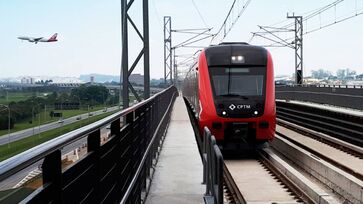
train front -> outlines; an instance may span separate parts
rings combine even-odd
[[[253,46],[243,43],[228,43],[206,48],[199,56],[198,68],[199,110],[199,122],[200,128],[207,126],[215,137],[220,146],[227,148],[231,143],[233,148],[237,144],[260,144],[273,139],[275,132],[276,115],[275,102],[275,96],[273,72],[273,66],[271,56],[267,50],[261,47]]]

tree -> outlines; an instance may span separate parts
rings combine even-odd
[[[51,95],[50,93],[47,97],[47,104],[51,104],[55,103],[58,97],[58,96],[57,92],[53,91]]]
[[[80,87],[72,90],[71,92],[71,96],[72,102],[78,102],[78,100],[80,100],[82,104],[93,105],[95,105],[104,104],[107,100],[109,96],[109,92],[105,86],[93,85],[90,86],[82,85]]]
[[[336,73],[336,74],[339,79],[343,79],[346,75],[346,70],[344,69],[338,69]]]
[[[357,74],[356,71],[348,69],[345,71],[347,72],[346,75],[347,77],[354,76]]]
[[[8,126],[9,124],[7,111],[6,110],[6,114],[2,113],[0,113],[0,130],[7,130],[9,128]],[[14,122],[12,117],[10,117],[10,129],[12,129],[14,126]]]
[[[311,71],[312,77],[315,78],[320,79],[327,78],[333,74],[331,72],[327,70],[320,69],[316,71],[314,70]]]

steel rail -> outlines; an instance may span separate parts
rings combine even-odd
[[[283,184],[287,186],[289,190],[290,190],[300,199],[305,203],[315,203],[308,195],[307,193],[296,185],[292,180],[288,178],[284,172],[280,171],[269,159],[269,154],[266,152],[262,150],[260,150],[259,152],[258,150],[258,155],[262,163],[277,177],[281,180]]]
[[[302,105],[298,105],[290,103],[277,102],[277,117],[290,122],[327,134],[334,137],[356,145],[362,147],[363,147],[363,123],[362,125],[363,117],[355,116],[343,113],[338,113],[331,111],[317,108],[309,107]]]
[[[307,136],[336,148],[360,158],[363,158],[363,148],[361,148],[343,141],[339,140],[336,139],[325,134],[311,130],[307,128],[301,126],[278,118],[276,123],[282,126],[295,131],[306,136]]]
[[[256,154],[257,158],[255,159],[261,161],[262,164],[272,173],[271,177],[276,177],[293,193],[296,198],[296,200],[300,200],[304,202],[305,203],[315,203],[309,195],[302,189],[289,178],[280,170],[276,167],[274,163],[269,160],[269,156],[270,157],[269,153],[263,150],[260,150],[256,152]],[[247,202],[241,193],[235,182],[235,180],[225,164],[224,163],[223,176],[224,174],[224,179],[226,186],[230,192],[234,202],[238,204],[243,204],[247,203]]]
[[[245,204],[247,203],[237,186],[231,174],[228,170],[227,166],[224,163],[223,166],[223,176],[224,182],[233,199],[234,203],[239,204]]]
[[[363,180],[363,174],[361,174],[355,171],[348,166],[342,164],[332,159],[325,155],[320,153],[321,152],[316,151],[309,147],[290,138],[284,134],[280,132],[276,132],[277,135],[285,139],[303,149],[326,161],[334,166],[335,166],[352,175],[361,180]]]

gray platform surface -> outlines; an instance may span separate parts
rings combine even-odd
[[[175,102],[172,113],[169,127],[155,172],[150,191],[146,201],[147,204],[162,204],[171,203],[175,204],[194,203],[204,203],[203,199],[203,195],[205,191],[205,186],[201,184],[203,176],[203,167],[201,159],[199,155],[194,133],[190,122],[185,104],[182,98],[178,97]]]

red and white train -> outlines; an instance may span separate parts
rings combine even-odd
[[[250,45],[246,43],[224,43],[207,47],[200,53],[197,62],[192,66],[187,74],[183,84],[183,95],[193,108],[199,124],[199,130],[201,134],[206,125],[215,137],[219,145],[227,149],[229,144],[258,144],[264,143],[274,138],[276,122],[275,93],[273,63],[270,53],[262,47]]]

